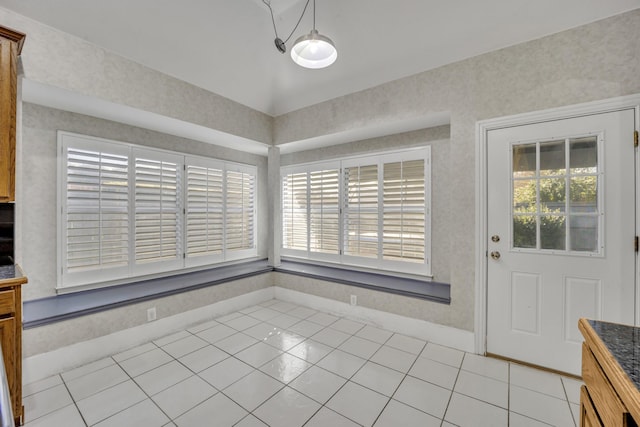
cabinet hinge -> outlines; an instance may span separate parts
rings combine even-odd
[[[639,237],[637,236],[635,236],[635,242],[634,244],[635,252],[638,252],[639,250]]]
[[[636,131],[634,131],[634,147],[638,147],[639,145],[639,133],[636,129]]]

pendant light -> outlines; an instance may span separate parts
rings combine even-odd
[[[291,58],[297,64],[303,67],[313,69],[319,69],[327,67],[334,63],[337,58],[337,51],[333,42],[330,38],[320,34],[317,30],[315,26],[316,4],[315,0],[313,0],[313,28],[310,33],[297,39],[291,51]]]

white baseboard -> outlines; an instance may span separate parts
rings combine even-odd
[[[274,298],[274,288],[270,287],[235,297],[203,307],[117,332],[57,349],[53,351],[32,356],[23,359],[23,384],[28,384],[109,356],[153,340],[187,328],[191,326],[223,315]]]
[[[472,332],[437,324],[423,320],[403,316],[360,306],[351,306],[350,304],[275,286],[275,298],[281,300],[307,306],[345,317],[366,322],[384,329],[418,338],[441,345],[472,353],[475,353],[475,334]]]

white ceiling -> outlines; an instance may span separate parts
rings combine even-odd
[[[479,54],[547,35],[640,7],[639,0],[317,0],[316,26],[321,33],[332,38],[338,49],[338,60],[331,67],[321,70],[306,70],[294,64],[288,54],[282,56],[273,45],[274,33],[268,9],[260,0],[0,0],[1,6],[87,40],[135,61],[274,116]],[[271,0],[280,37],[285,39],[297,21],[306,0]],[[299,36],[311,30],[311,6],[287,47]]]

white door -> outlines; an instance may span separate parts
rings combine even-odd
[[[634,110],[626,110],[495,130],[488,132],[487,153],[488,212],[487,295],[487,352],[573,374],[580,374],[582,337],[577,328],[577,321],[581,317],[634,324],[635,222],[635,150],[633,146]]]

